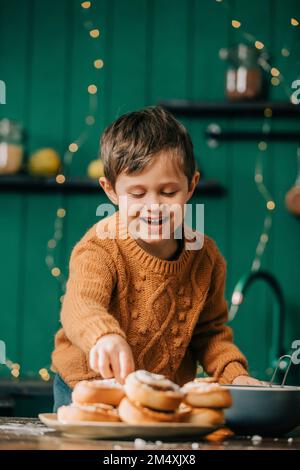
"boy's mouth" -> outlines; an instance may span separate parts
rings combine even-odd
[[[163,224],[170,218],[168,217],[161,217],[157,218],[145,217],[140,217],[141,220],[149,225],[156,225],[158,226]]]

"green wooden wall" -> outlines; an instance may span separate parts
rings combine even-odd
[[[231,18],[240,20],[244,29],[265,43],[271,53],[272,63],[285,74],[285,86],[271,87],[270,99],[285,100],[292,81],[299,77],[299,28],[290,27],[290,17],[300,18],[300,3],[296,0],[238,0],[222,4],[212,0],[93,0],[91,11],[83,11],[78,0],[0,0],[0,79],[7,83],[7,105],[0,105],[0,115],[22,121],[28,131],[27,152],[43,147],[54,147],[62,154],[82,130],[88,107],[87,85],[95,82],[99,89],[99,106],[96,125],[91,128],[89,139],[75,155],[70,175],[84,175],[89,161],[97,156],[99,136],[106,125],[122,113],[170,98],[183,98],[205,100],[224,100],[224,64],[218,57],[220,49],[241,38],[241,33],[231,27]],[[0,338],[6,340],[8,357],[22,364],[22,374],[35,375],[40,368],[49,365],[54,333],[59,326],[60,288],[57,280],[50,275],[45,263],[46,245],[53,232],[56,209],[63,206],[67,209],[64,237],[56,252],[58,263],[66,274],[70,252],[75,243],[96,220],[96,206],[106,200],[99,189],[99,195],[80,195],[0,193]],[[229,301],[235,282],[250,267],[265,214],[264,201],[258,193],[253,178],[257,147],[256,143],[225,143],[214,149],[208,147],[203,136],[206,126],[212,121],[231,128],[262,129],[260,120],[184,119],[194,141],[198,162],[206,177],[218,179],[227,189],[227,196],[220,198],[194,197],[192,201],[205,203],[205,231],[215,238],[228,263],[226,294]],[[284,208],[284,195],[296,178],[296,143],[271,143],[264,157],[265,177],[277,204],[269,243],[262,265],[274,273],[283,287],[287,306],[285,343],[287,350],[292,340],[300,338],[300,275],[300,220],[292,217]],[[267,287],[255,284],[233,323],[236,341],[248,356],[252,373],[264,378],[270,339],[270,318],[273,302]],[[92,40],[83,25],[89,16],[101,31],[100,40]],[[272,123],[274,129],[300,129],[297,121],[277,120]],[[106,65],[100,72],[92,67],[93,59],[101,57]],[[283,57],[280,50],[284,47],[292,48],[290,57]]]

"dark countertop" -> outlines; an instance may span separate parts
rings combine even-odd
[[[112,441],[83,439],[64,436],[44,426],[38,419],[28,418],[0,418],[0,450],[98,450],[102,449],[107,450],[132,450],[141,449],[136,447],[134,441]],[[187,442],[165,442],[159,445],[149,441],[145,445],[144,449],[149,450],[259,450],[300,450],[300,428],[289,436],[293,438],[264,438],[255,444],[250,438],[235,436],[220,442],[211,442],[204,439]]]

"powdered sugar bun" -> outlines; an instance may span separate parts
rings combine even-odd
[[[224,412],[221,410],[205,408],[191,408],[189,413],[182,414],[182,418],[181,421],[183,422],[201,426],[211,426],[223,424],[225,421]]]
[[[207,383],[217,383],[218,381],[216,377],[198,377],[196,378],[195,378],[193,382],[202,383],[202,382]]]
[[[199,381],[195,381],[186,383],[182,388],[182,390],[186,395],[183,401],[188,405],[199,408],[226,408],[231,406],[232,402],[231,394],[227,388],[221,387],[218,383]]]
[[[124,389],[127,396],[132,402],[137,402],[144,406],[151,408],[154,410],[171,411],[177,409],[185,394],[181,391],[180,387],[162,375],[152,373],[142,370],[138,370],[128,375],[125,382]]]
[[[180,421],[180,414],[176,412],[172,411],[169,412],[150,409],[139,404],[141,403],[133,402],[126,397],[121,400],[121,402],[118,409],[120,417],[123,421],[129,424],[145,424],[149,423],[170,422],[176,422]]]
[[[118,414],[117,409],[110,405],[103,404],[93,405],[86,405],[70,404],[72,405],[64,406],[58,408],[57,413],[57,418],[59,422],[64,423],[75,423],[81,421],[113,422],[121,421]]]
[[[118,383],[115,379],[103,379],[105,380],[81,381],[76,384],[72,393],[72,399],[75,404],[93,404],[102,403],[110,405],[117,406],[125,395],[125,393],[122,385]]]

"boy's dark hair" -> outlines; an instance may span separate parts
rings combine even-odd
[[[115,189],[116,180],[118,175],[123,172],[130,174],[139,173],[151,162],[154,155],[163,150],[174,150],[177,158],[183,171],[187,177],[189,185],[196,170],[196,164],[193,149],[193,145],[190,137],[185,127],[175,119],[173,115],[160,106],[152,106],[137,111],[124,114],[107,127],[101,137],[101,156],[104,166],[104,174]]]

